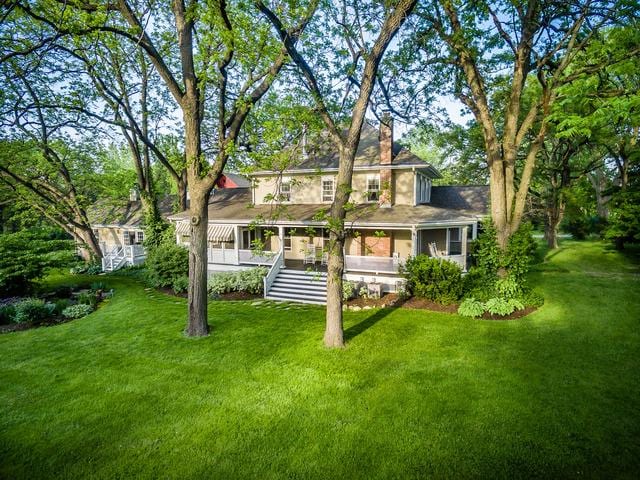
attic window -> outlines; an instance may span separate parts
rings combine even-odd
[[[322,180],[322,202],[332,202],[334,198],[334,178],[326,178]]]
[[[431,187],[431,179],[421,174],[416,174],[416,188],[417,202],[415,203],[421,204],[430,203]]]
[[[367,201],[372,202],[377,202],[380,197],[380,176],[372,176],[367,179],[367,188],[366,195]]]

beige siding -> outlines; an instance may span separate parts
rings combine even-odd
[[[311,175],[305,174],[303,175],[288,175],[283,178],[290,178],[292,182],[291,204],[317,204],[322,202],[322,178],[336,176],[321,174]],[[392,203],[399,205],[414,205],[414,172],[395,170],[392,173]],[[272,177],[257,177],[255,189],[255,204],[272,203],[264,199],[277,195],[279,184],[278,176]],[[375,170],[365,171],[354,172],[352,183],[352,200],[358,203],[366,202],[367,177],[380,173]]]
[[[414,172],[408,171],[395,170],[393,173],[393,186],[392,190],[393,194],[393,204],[400,205],[414,205]]]
[[[321,182],[322,178],[331,177],[328,175],[292,175],[284,177],[291,179],[292,186],[291,189],[291,204],[315,204],[322,203],[322,199]],[[255,189],[255,200],[256,204],[272,203],[274,201],[268,199],[272,196],[278,196],[279,181],[278,177],[259,177]]]
[[[398,253],[401,258],[405,259],[412,254],[411,231],[407,230],[397,230],[393,232],[393,252]]]
[[[98,228],[98,232],[99,238],[98,240],[100,244],[104,244],[109,249],[115,246],[123,246],[123,229],[117,228]]]

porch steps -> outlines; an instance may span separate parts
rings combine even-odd
[[[274,300],[326,305],[326,282],[327,274],[324,272],[317,272],[305,271],[283,268],[278,273],[265,298]]]

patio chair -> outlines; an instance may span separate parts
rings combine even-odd
[[[322,251],[321,260],[321,265],[325,266],[328,265],[328,251],[324,250]]]
[[[307,246],[304,253],[304,259],[303,264],[315,264],[316,260],[316,249],[315,245],[312,244]]]
[[[396,266],[400,264],[400,256],[398,252],[393,252],[392,257],[392,262],[394,266]]]
[[[428,244],[430,255],[435,258],[441,258],[442,256],[438,250],[435,242],[432,242]]]

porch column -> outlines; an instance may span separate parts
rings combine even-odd
[[[477,222],[472,225],[472,240],[478,239],[477,238],[478,222],[477,224]]]
[[[412,253],[413,257],[417,256],[418,252],[418,233],[416,228],[414,225],[411,230]]]
[[[282,226],[278,226],[278,232],[280,247],[280,251],[284,259],[284,227]]]
[[[467,239],[468,233],[468,226],[464,226],[461,230],[462,239],[461,246],[461,250],[463,265],[463,271],[467,272],[467,247],[468,237]]]
[[[235,224],[233,229],[234,235],[234,239],[235,255],[236,265],[239,265],[239,226]]]

